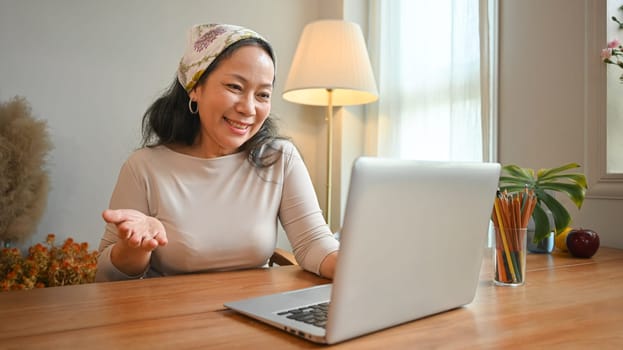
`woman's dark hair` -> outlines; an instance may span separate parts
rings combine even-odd
[[[176,78],[169,88],[146,111],[142,120],[142,147],[152,147],[175,143],[192,145],[196,139],[200,129],[200,120],[197,115],[191,113],[188,107],[190,96]],[[278,129],[273,116],[269,115],[257,133],[240,147],[240,151],[248,151],[248,159],[255,166],[260,168],[272,165],[277,159],[275,152],[270,151],[273,141],[285,138],[278,135]],[[274,52],[270,44],[263,40],[256,38],[248,38],[236,42],[228,47],[216,57],[199,79],[196,86],[203,84],[208,76],[214,71],[223,60],[230,57],[239,48],[252,45],[262,47],[275,63]]]

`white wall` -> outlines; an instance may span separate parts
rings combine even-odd
[[[605,35],[602,43],[592,43],[589,36],[592,12],[606,0],[500,0],[500,50],[499,161],[505,164],[513,163],[532,168],[548,168],[570,162],[576,162],[582,165],[581,171],[588,173],[588,169],[600,156],[591,146],[589,129],[598,123],[602,108],[595,108],[590,97],[600,84],[605,84],[605,75],[594,77],[593,70],[603,71],[599,48],[606,43]],[[591,195],[591,188],[597,187],[597,179],[590,177],[588,197],[579,211],[566,201],[573,218],[573,226],[591,228],[599,233],[602,245],[623,248],[623,200],[596,198]],[[605,103],[605,96],[597,96],[598,103]],[[604,13],[602,24],[604,27],[607,19]]]
[[[18,95],[25,97],[30,103],[36,117],[47,121],[54,146],[48,164],[52,186],[46,212],[34,237],[25,243],[39,242],[51,231],[61,239],[71,236],[96,248],[104,226],[100,213],[106,208],[121,165],[131,151],[139,146],[141,118],[146,108],[173,80],[178,61],[183,52],[187,29],[195,23],[216,22],[238,24],[252,28],[266,36],[273,45],[277,54],[277,77],[272,111],[279,118],[282,132],[292,137],[304,156],[314,182],[324,173],[315,166],[324,159],[324,153],[316,151],[325,139],[317,136],[322,130],[322,119],[309,114],[305,108],[284,101],[280,96],[298,39],[304,25],[319,16],[319,4],[313,0],[274,0],[268,1],[240,0],[182,1],[162,0],[63,0],[47,1],[25,0],[0,0],[0,102]]]

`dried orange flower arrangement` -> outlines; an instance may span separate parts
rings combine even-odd
[[[39,243],[30,247],[28,251],[28,256],[24,257],[18,248],[3,248],[0,252],[0,291],[20,290],[87,283],[94,282],[98,251],[89,251],[87,242],[77,243],[71,238],[67,238],[61,246],[55,246],[55,234],[48,234],[45,244]]]

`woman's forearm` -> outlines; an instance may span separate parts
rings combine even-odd
[[[337,260],[338,253],[339,252],[335,251],[326,256],[322,262],[320,266],[320,275],[323,277],[330,278],[328,279],[333,279],[335,271],[335,267]]]
[[[118,241],[111,249],[111,256],[110,254],[111,263],[120,271],[130,276],[135,276],[143,273],[148,266],[151,256],[151,251],[146,251],[142,249],[131,248],[125,245],[123,241]]]

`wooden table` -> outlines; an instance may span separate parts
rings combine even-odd
[[[305,341],[227,310],[222,305],[226,301],[272,292],[289,290],[329,282],[293,266],[267,269],[181,276],[134,281],[104,283],[0,293],[0,349],[155,349],[214,348],[269,349],[326,347]],[[563,254],[542,255],[530,254],[527,259],[526,285],[514,288],[493,286],[491,282],[491,267],[489,255],[485,257],[476,299],[467,306],[341,343],[331,347],[349,349],[393,349],[434,348],[438,349],[493,348],[576,348],[623,349],[623,250],[602,247],[592,259],[576,259]]]

